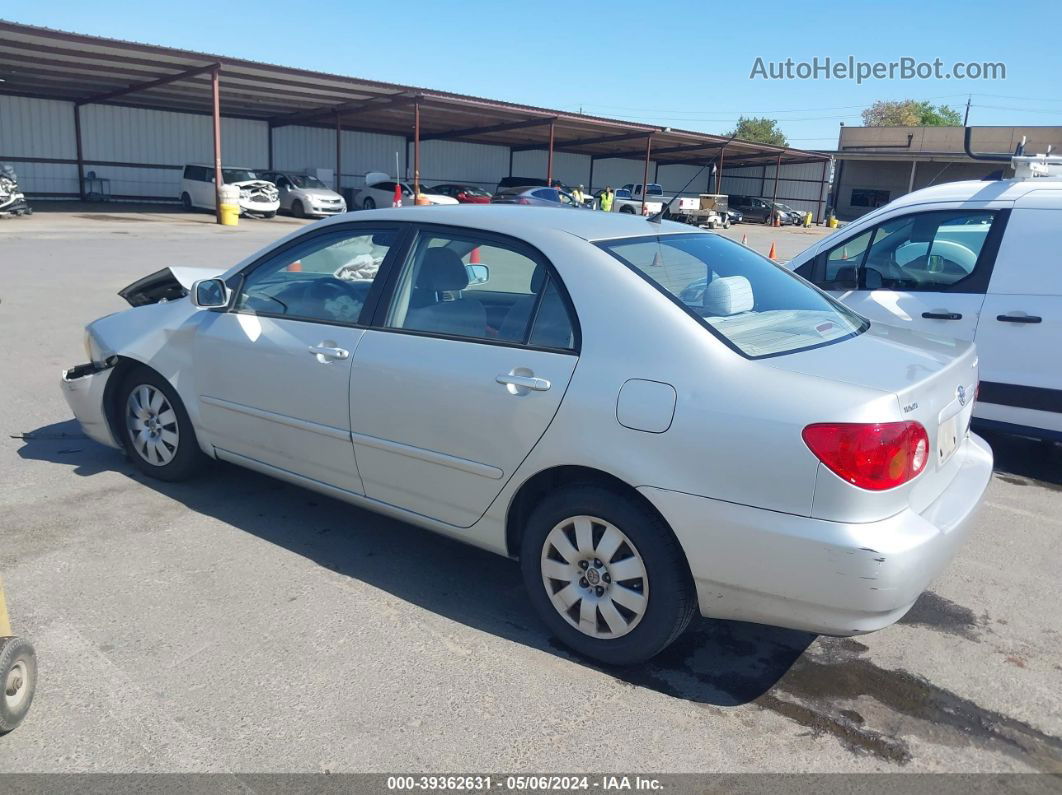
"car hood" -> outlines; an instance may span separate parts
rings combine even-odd
[[[181,266],[170,266],[141,278],[119,291],[118,295],[134,307],[183,298],[188,295],[193,284],[197,281],[220,276],[224,271],[216,268]]]
[[[269,181],[256,179],[227,183],[242,188],[261,188],[265,189],[270,188],[275,188],[275,185]]]
[[[296,188],[295,191],[307,196],[314,196],[322,198],[331,199],[341,198],[339,194],[330,189],[324,188]]]

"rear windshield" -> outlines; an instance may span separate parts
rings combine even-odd
[[[794,274],[735,242],[709,232],[609,240],[597,244],[673,299],[732,348],[749,358],[767,357],[817,347],[853,337],[865,331],[870,324]]]

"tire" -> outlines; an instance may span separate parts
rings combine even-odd
[[[646,661],[662,651],[684,631],[697,610],[696,593],[682,549],[668,526],[656,515],[624,493],[588,483],[563,488],[544,497],[528,518],[521,543],[521,571],[532,605],[552,633],[566,645],[583,655],[611,665],[630,665]],[[550,573],[562,575],[555,580]]]
[[[28,712],[32,703],[37,679],[37,661],[33,646],[26,641],[16,637],[0,639],[0,735],[10,732],[20,724]]]
[[[305,218],[305,213],[304,206],[300,200],[295,200],[292,205],[292,214],[297,218]]]
[[[180,399],[168,381],[156,372],[146,367],[138,367],[127,374],[117,394],[116,431],[131,461],[146,475],[165,481],[179,481],[189,479],[202,468],[207,458],[200,448],[190,419]]]
[[[370,197],[366,197],[363,202],[363,209],[368,210],[372,210],[376,208],[376,204],[374,199]]]
[[[262,218],[265,219],[271,219],[275,217],[277,213],[275,211],[273,212],[267,212],[262,214]]]
[[[627,205],[623,205],[625,206],[621,206],[620,211],[621,213],[630,214],[635,214],[635,210],[631,207]]]
[[[194,209],[192,204],[190,195],[185,191],[181,196],[181,201],[183,208],[187,211],[191,211]]]

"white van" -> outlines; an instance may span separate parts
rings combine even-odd
[[[251,169],[226,167],[222,171],[223,184],[238,186],[240,214],[254,217],[271,218],[275,216],[280,206],[278,189],[275,184],[260,178]],[[201,208],[213,211],[216,207],[216,194],[214,182],[214,166],[190,164],[185,166],[182,176],[180,198],[185,209]]]
[[[1016,171],[1025,178],[947,183],[910,193],[864,216],[800,254],[788,266],[870,320],[887,324],[908,325],[949,338],[975,341],[979,352],[981,381],[974,416],[983,427],[1062,442],[1062,192],[1062,158],[1014,158]],[[1042,162],[1033,177],[1018,160]]]

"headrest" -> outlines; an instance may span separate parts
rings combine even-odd
[[[728,316],[751,310],[754,306],[754,298],[750,282],[746,277],[742,276],[718,277],[707,284],[703,297],[703,309],[705,314],[709,316]]]
[[[438,292],[465,290],[469,280],[468,273],[460,257],[452,250],[443,247],[427,248],[416,281],[416,288]]]

